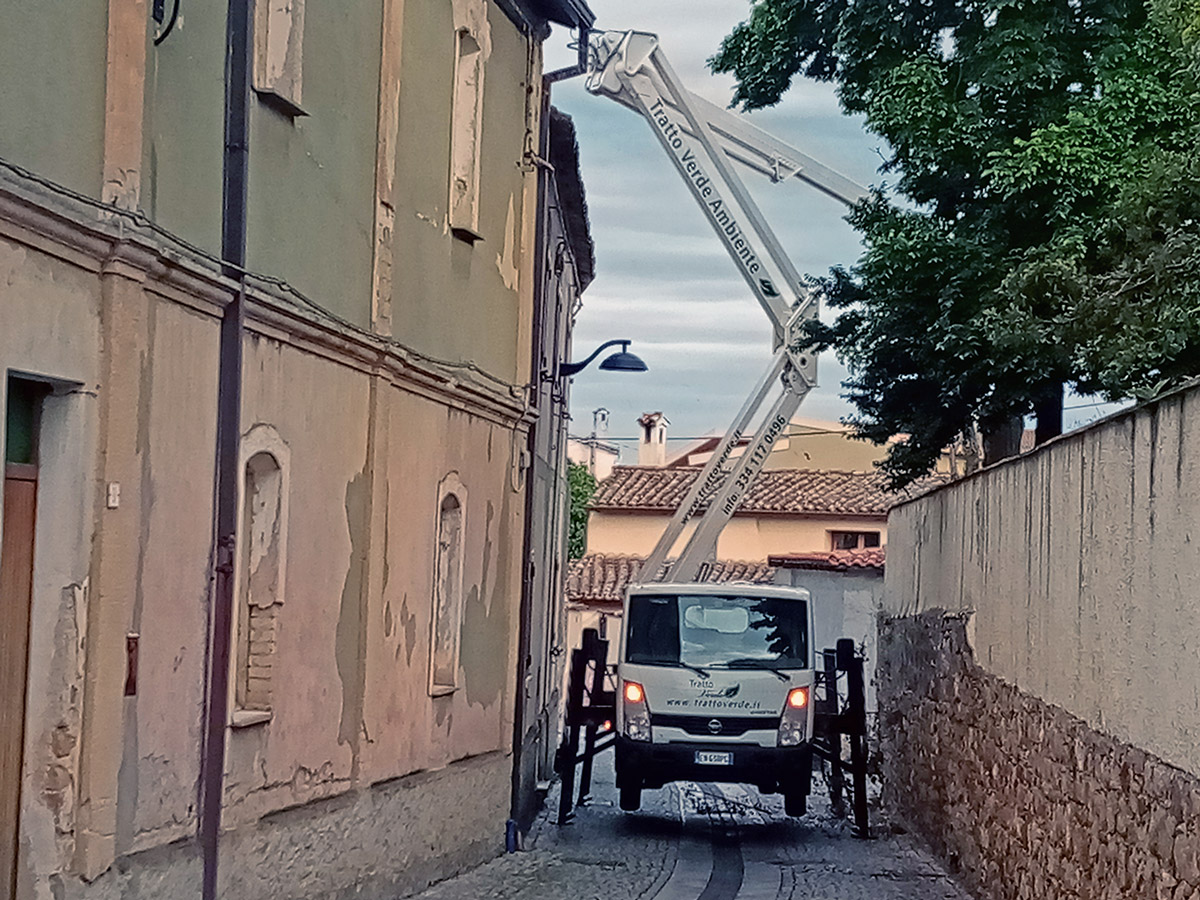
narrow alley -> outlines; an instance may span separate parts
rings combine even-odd
[[[577,809],[574,821],[561,828],[553,824],[554,796],[531,834],[526,851],[506,855],[482,867],[439,884],[415,896],[415,900],[704,900],[968,900],[968,896],[910,834],[878,817],[870,841],[853,838],[848,821],[833,815],[818,777],[807,816],[794,820],[785,816],[778,796],[762,796],[750,786],[682,783],[646,793],[642,810],[623,814],[617,807],[610,760],[603,757],[592,800]]]

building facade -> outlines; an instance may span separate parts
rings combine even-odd
[[[749,489],[746,498],[719,536],[715,559],[764,562],[773,554],[879,547],[886,544],[887,509],[899,498],[885,490],[883,480],[875,473],[860,472],[764,469]],[[644,557],[649,554],[701,470],[694,467],[615,466],[611,478],[600,484],[589,507],[587,553],[624,554]],[[699,521],[694,518],[684,530],[676,549],[681,548]]]
[[[545,786],[554,777],[554,752],[557,747],[562,703],[561,686],[568,641],[564,619],[564,585],[567,554],[568,487],[568,415],[569,378],[557,376],[558,363],[569,357],[572,327],[582,293],[594,278],[594,258],[574,127],[570,118],[551,106],[542,124],[549,167],[542,168],[540,257],[537,269],[534,396],[537,419],[531,430],[526,516],[527,539],[523,581],[521,643],[518,653],[513,818],[521,831],[528,830]]]
[[[159,23],[146,0],[86,4],[65,18],[43,4],[21,0],[6,9],[0,52],[0,137],[0,360],[6,476],[0,523],[0,658],[5,680],[0,718],[0,897],[200,897],[199,798],[215,777],[221,795],[220,895],[234,897],[395,897],[500,851],[514,806],[519,652],[552,660],[543,630],[521,639],[527,604],[545,603],[525,585],[528,535],[531,426],[548,412],[536,367],[546,333],[538,298],[543,99],[541,44],[551,25],[588,26],[588,7],[568,0],[383,0],[354,4],[259,3],[254,17],[249,122],[246,132],[245,271],[227,265],[225,140],[226,9],[211,3]],[[219,353],[222,316],[244,293],[237,513],[224,766],[204,768],[202,744],[214,670],[214,517]]]

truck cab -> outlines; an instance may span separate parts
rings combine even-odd
[[[617,671],[616,779],[622,810],[638,810],[643,789],[657,789],[672,781],[727,782],[755,785],[762,793],[783,793],[787,815],[803,815],[811,783],[813,720],[813,615],[810,595],[805,589],[738,583],[655,583],[630,586],[625,598]]]

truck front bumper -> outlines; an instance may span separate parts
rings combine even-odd
[[[783,748],[726,743],[688,742],[656,743],[633,741],[620,735],[616,738],[615,753],[616,779],[618,788],[627,786],[655,789],[675,781],[715,782],[753,784],[765,793],[796,791],[807,795],[810,789],[812,765],[811,747],[807,745]],[[732,763],[727,765],[700,764],[696,762],[697,752],[713,752],[732,753]]]

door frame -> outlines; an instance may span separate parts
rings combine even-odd
[[[2,612],[6,623],[0,642],[14,641],[9,652],[0,656],[11,656],[7,663],[16,662],[12,676],[21,686],[7,698],[0,697],[0,703],[13,702],[12,714],[17,727],[0,739],[14,742],[5,751],[14,766],[6,773],[0,766],[0,777],[11,784],[0,783],[5,809],[0,809],[0,878],[5,886],[7,897],[15,896],[19,851],[30,648],[34,562],[37,514],[38,470],[37,465],[5,462],[3,474],[3,491],[0,495],[0,513],[3,517],[3,528],[0,540],[0,592],[14,590],[24,597],[0,597],[6,607],[11,601],[16,611],[13,620],[7,620],[13,609]],[[22,505],[22,519],[14,521],[16,512],[11,506],[19,491],[27,493],[27,500]]]

